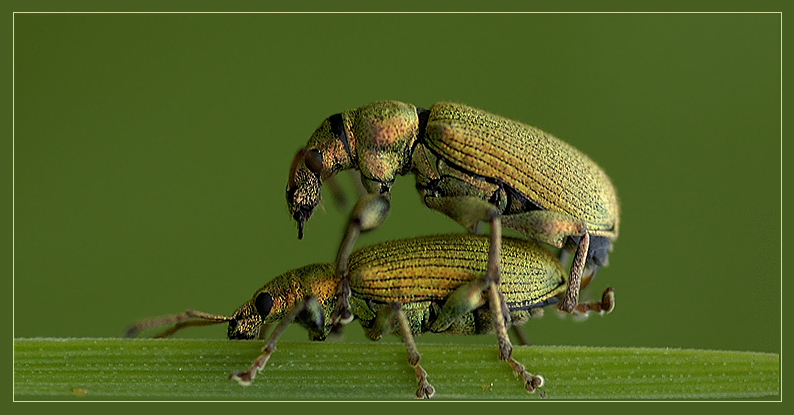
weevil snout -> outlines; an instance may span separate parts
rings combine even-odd
[[[237,310],[229,321],[227,338],[234,340],[248,340],[258,338],[262,323],[262,318],[256,309],[253,303],[249,301]]]
[[[287,189],[288,207],[291,215],[298,225],[298,238],[302,240],[304,225],[313,212],[314,208],[319,204],[320,198],[320,185],[318,180],[316,186],[310,184],[309,186],[301,188]]]
[[[298,239],[302,239],[303,235],[304,225],[306,221],[310,216],[312,212],[312,208],[307,206],[298,206],[293,214],[293,219],[297,222],[298,228]]]
[[[319,175],[320,171],[318,165],[321,165],[321,161],[318,161],[319,153],[315,150],[309,150],[302,148],[298,152],[293,160],[286,189],[287,201],[290,213],[298,225],[298,238],[302,240],[304,224],[311,215],[314,209],[320,202],[322,184]]]

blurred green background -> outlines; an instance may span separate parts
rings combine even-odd
[[[194,309],[229,314],[272,276],[309,263],[333,261],[347,213],[329,203],[308,222],[303,242],[286,210],[284,190],[291,157],[326,116],[376,100],[395,99],[425,107],[442,100],[458,101],[540,127],[587,153],[609,173],[622,201],[621,233],[610,261],[584,295],[597,298],[606,286],[616,287],[617,307],[611,315],[578,321],[551,313],[526,325],[534,344],[673,347],[780,352],[781,319],[780,196],[780,14],[452,14],[434,15],[323,14],[24,14],[15,16],[15,224],[14,337],[114,337],[137,319]],[[395,182],[392,214],[380,229],[362,238],[361,245],[402,237],[464,231],[451,220],[422,206],[410,175]],[[184,332],[181,336],[223,338],[226,329],[215,326]],[[426,334],[418,342],[493,341],[491,336],[468,339]],[[359,327],[349,326],[345,341],[365,341]],[[305,332],[295,326],[285,338],[305,341]],[[352,190],[346,175],[341,176],[343,187]]]

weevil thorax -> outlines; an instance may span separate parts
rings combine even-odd
[[[388,193],[397,174],[407,174],[412,168],[412,150],[419,134],[420,126],[417,108],[413,105],[396,101],[379,101],[363,106],[350,114],[354,117],[351,125],[353,140],[356,144],[354,152],[365,188],[371,193]]]
[[[300,301],[312,296],[320,303],[324,310],[325,316],[325,321],[330,321],[330,314],[336,300],[336,287],[338,283],[335,278],[334,267],[330,264],[313,264],[286,272],[276,277],[267,283],[254,294],[253,298],[238,308],[232,316],[233,320],[229,321],[228,338],[233,339],[252,339],[258,337],[262,325],[280,321]]]

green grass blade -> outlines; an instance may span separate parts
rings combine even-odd
[[[259,353],[262,343],[255,341],[148,339],[16,339],[14,343],[14,396],[16,400],[391,400],[412,399],[416,386],[414,372],[408,364],[403,344],[281,343],[251,387],[242,387],[228,380],[229,373],[246,368]],[[549,399],[779,399],[779,355],[762,353],[665,349],[516,346],[513,355],[533,373],[542,374],[547,381],[543,389]],[[537,394],[527,394],[506,363],[498,361],[496,347],[420,344],[421,362],[436,390],[436,399],[538,399]]]

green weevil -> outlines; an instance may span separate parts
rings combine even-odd
[[[577,306],[582,274],[594,276],[600,266],[606,266],[613,242],[618,235],[619,205],[613,185],[602,169],[582,152],[547,133],[528,125],[458,103],[436,103],[426,110],[397,101],[382,101],[333,115],[324,120],[293,160],[286,190],[289,212],[298,223],[298,237],[302,238],[304,225],[320,201],[321,184],[342,170],[357,169],[367,193],[387,196],[370,214],[375,216],[367,227],[352,219],[340,247],[339,260],[343,262],[350,253],[360,233],[379,226],[389,209],[389,193],[396,176],[412,173],[416,176],[416,187],[425,205],[450,217],[472,232],[481,221],[491,224],[491,248],[489,271],[492,280],[498,282],[498,255],[502,226],[521,232],[530,238],[561,249],[561,259],[574,250],[566,294],[558,308],[570,313]],[[340,309],[336,319],[343,322],[350,316],[346,311],[347,277],[342,274],[339,278]]]
[[[522,324],[542,311],[542,307],[558,302],[564,294],[566,286],[565,272],[559,260],[533,241],[505,238],[501,252],[502,278],[499,288],[504,297],[499,298],[490,290],[486,275],[489,239],[484,236],[460,234],[391,241],[362,248],[352,253],[348,266],[351,293],[349,310],[360,322],[369,338],[377,340],[390,331],[402,337],[407,351],[409,364],[413,367],[418,381],[417,398],[431,398],[435,392],[419,362],[420,358],[413,336],[427,332],[447,333],[467,335],[496,332],[499,346],[499,358],[509,363],[515,373],[520,376],[527,391],[534,392],[544,384],[544,377],[532,374],[512,356],[512,346],[505,330],[511,325]],[[284,273],[267,283],[229,317],[191,310],[179,315],[142,321],[127,331],[129,337],[151,327],[177,323],[161,335],[170,335],[183,327],[228,322],[228,338],[233,339],[252,339],[260,337],[263,324],[278,323],[267,339],[261,354],[247,370],[231,374],[229,378],[249,386],[275,350],[277,337],[294,321],[307,329],[311,340],[324,340],[335,327],[329,319],[337,301],[337,277],[333,264],[314,264]],[[585,314],[593,312],[610,313],[614,306],[614,290],[607,287],[600,302],[577,304],[575,312]],[[491,306],[495,301],[501,301],[510,314],[502,315],[501,308]]]

